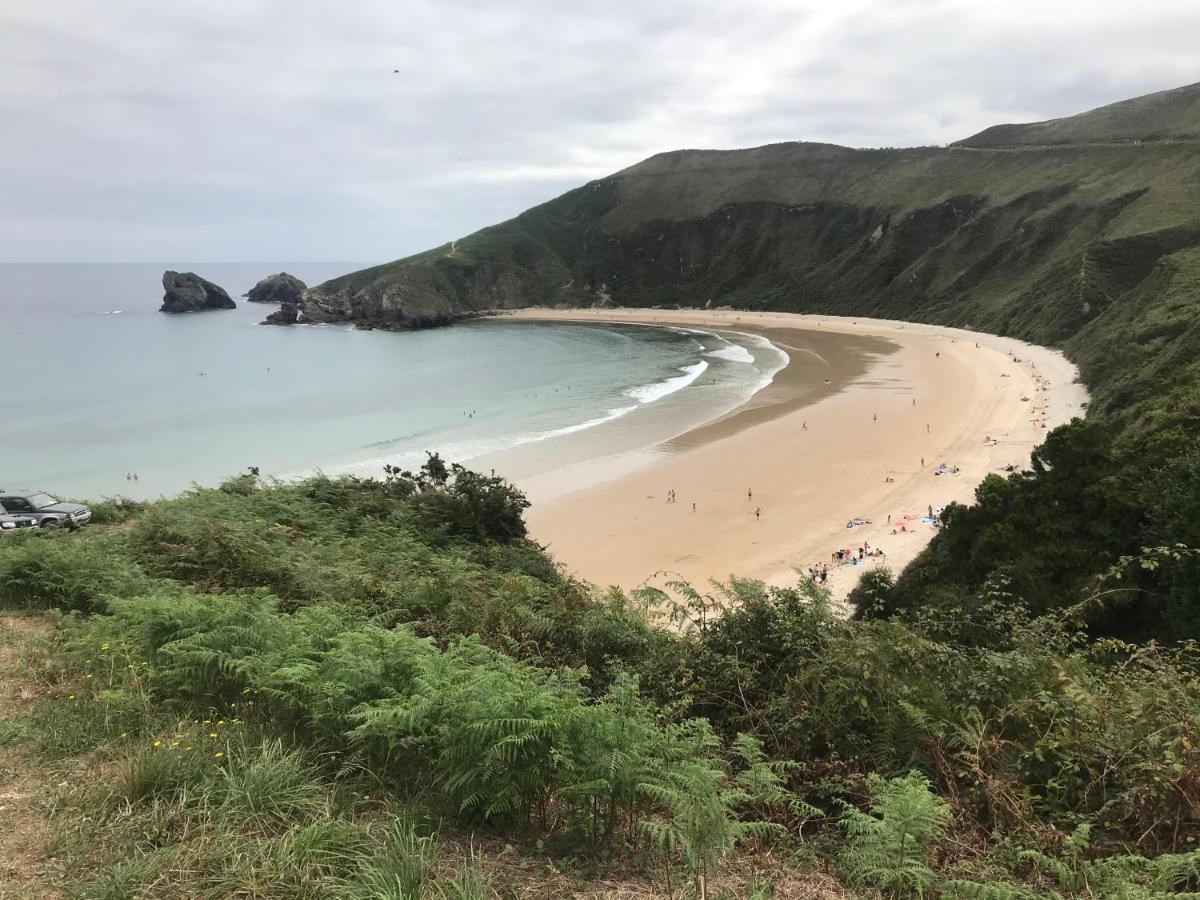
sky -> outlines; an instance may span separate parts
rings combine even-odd
[[[683,148],[733,148],[800,139],[869,147],[940,144],[965,137],[991,124],[1055,118],[1137,95],[1200,81],[1200,3],[1195,0],[705,0],[610,0],[580,4],[564,0],[347,0],[339,4],[306,0],[0,0],[0,262],[287,260],[385,261],[437,246],[661,151]]]

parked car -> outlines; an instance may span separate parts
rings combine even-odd
[[[20,529],[37,527],[37,521],[34,517],[25,515],[16,515],[2,514],[0,517],[0,533],[3,533]]]
[[[23,490],[0,491],[0,515],[13,515],[33,518],[37,526],[43,528],[67,527],[74,528],[87,524],[90,520],[92,515],[89,508],[80,504],[63,502],[46,492]]]

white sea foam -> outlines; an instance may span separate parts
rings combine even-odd
[[[637,400],[641,404],[647,404],[655,402],[685,388],[694,382],[708,367],[708,363],[702,360],[692,365],[679,368],[684,374],[661,381],[625,390],[625,394]]]
[[[744,347],[739,345],[726,342],[728,345],[715,350],[710,351],[705,354],[707,356],[742,363],[755,363],[755,358],[751,352]]]
[[[535,434],[523,440],[517,440],[517,444],[530,443],[577,432],[600,425],[620,417],[634,410],[637,406],[628,406],[609,410],[605,415],[577,424]]]
[[[545,431],[529,432],[462,440],[436,447],[436,452],[450,462],[463,462],[533,443],[586,430],[614,420],[634,410],[636,405],[610,409],[603,415],[584,422]],[[330,474],[369,473],[380,471],[385,464],[396,465],[402,468],[415,468],[423,464],[426,458],[425,451],[412,449],[327,468]],[[294,473],[284,478],[304,477],[303,473]]]

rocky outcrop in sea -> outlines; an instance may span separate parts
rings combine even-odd
[[[281,272],[269,276],[261,280],[244,295],[249,302],[274,303],[290,303],[298,305],[307,286],[299,279],[285,272]]]
[[[299,310],[296,303],[286,301],[281,304],[280,309],[269,314],[261,324],[274,325],[292,325],[297,324],[299,314]]]
[[[236,309],[236,303],[223,288],[191,272],[180,273],[168,270],[163,274],[162,281],[165,293],[160,311],[167,313],[182,313],[218,309]]]

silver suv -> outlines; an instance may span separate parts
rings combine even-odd
[[[92,515],[89,508],[80,504],[63,502],[44,492],[18,490],[14,491],[0,491],[0,515],[14,515],[33,518],[40,528],[54,528],[60,526],[74,528],[87,524],[90,520]]]

